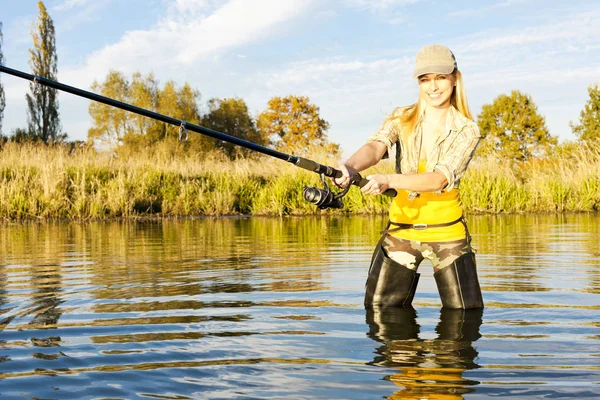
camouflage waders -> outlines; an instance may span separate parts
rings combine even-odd
[[[410,306],[414,297],[420,274],[416,272],[423,259],[429,259],[434,267],[434,275],[442,303],[444,308],[466,309],[473,308],[483,308],[483,301],[477,275],[475,258],[470,245],[471,239],[465,221],[462,217],[458,220],[443,224],[429,225],[417,224],[413,225],[389,223],[374,251],[365,288],[365,306]],[[396,238],[388,233],[401,229],[426,229],[432,227],[448,226],[460,222],[465,225],[466,239],[443,242],[422,242]],[[395,225],[391,230],[389,225]]]

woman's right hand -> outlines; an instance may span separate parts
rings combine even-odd
[[[346,188],[351,182],[351,177],[358,173],[355,169],[351,167],[344,164],[342,164],[338,166],[338,171],[339,169],[342,173],[342,177],[338,178],[334,178],[332,179],[335,185],[341,188]]]

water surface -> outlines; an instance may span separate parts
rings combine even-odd
[[[485,216],[469,218],[486,306],[484,312],[441,310],[430,263],[424,262],[413,310],[397,309],[365,310],[362,305],[364,284],[372,249],[385,222],[381,217],[321,218],[235,218],[146,222],[64,223],[3,225],[0,234],[0,398],[225,399],[233,398],[354,399],[600,398],[600,216],[583,214],[554,216]]]

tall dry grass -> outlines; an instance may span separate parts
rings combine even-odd
[[[593,212],[600,209],[600,150],[593,146],[578,145],[556,150],[555,154],[542,159],[532,159],[518,166],[490,157],[474,161],[461,184],[461,198],[466,209],[472,213],[496,213],[543,212]]]
[[[262,215],[305,215],[322,212],[303,200],[303,186],[322,186],[318,175],[298,168],[286,162],[271,158],[229,160],[215,154],[207,156],[185,154],[171,144],[136,153],[120,153],[116,156],[84,148],[73,150],[67,148],[7,143],[0,149],[0,218],[4,220],[49,219],[72,219],[76,220],[147,217],[217,216],[243,214]],[[600,154],[595,148],[579,148],[544,160],[533,160],[516,168],[492,159],[475,160],[461,185],[461,197],[468,213],[595,211],[600,208]],[[383,196],[365,196],[356,188],[352,188],[344,199],[344,210],[329,210],[328,213],[358,213],[385,214],[391,200]],[[324,154],[315,153],[307,157],[327,165],[336,165],[337,161]],[[389,172],[394,169],[389,161],[367,172]]]
[[[0,218],[7,220],[42,219],[93,219],[144,217],[217,216],[243,214],[266,215],[299,215],[316,213],[315,207],[303,200],[302,193],[304,185],[321,186],[319,175],[298,168],[286,162],[272,158],[228,160],[218,155],[182,155],[171,145],[159,146],[150,151],[132,154],[121,152],[117,156],[84,148],[72,151],[63,147],[50,147],[27,144],[6,143],[0,150]],[[369,210],[384,212],[386,205],[376,198],[364,200],[354,193],[349,199],[355,198]],[[323,154],[313,154],[311,159],[331,165],[336,163]]]

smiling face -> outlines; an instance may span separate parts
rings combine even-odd
[[[447,108],[450,104],[450,100],[456,84],[456,77],[452,74],[440,74],[430,73],[418,77],[419,88],[420,92],[420,98],[429,106],[437,108]]]

